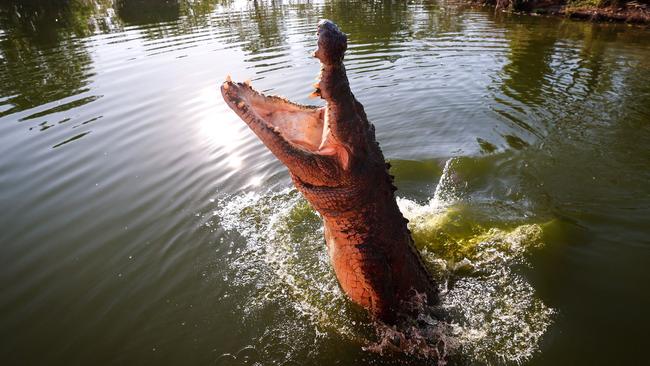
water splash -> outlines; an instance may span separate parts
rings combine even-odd
[[[229,264],[235,276],[232,283],[240,287],[255,285],[258,290],[255,298],[248,299],[249,309],[259,309],[273,302],[285,302],[302,317],[323,332],[325,328],[336,327],[337,331],[351,338],[356,338],[356,331],[349,320],[355,317],[337,283],[325,248],[322,225],[319,217],[297,191],[288,189],[280,192],[262,194],[252,193],[231,197],[224,206],[218,209],[215,213],[221,220],[220,224],[227,230],[235,231],[245,239],[245,245]]]
[[[532,250],[543,247],[543,224],[531,223],[528,212],[529,203],[476,199],[468,192],[454,158],[446,162],[442,176],[432,199],[426,204],[422,205],[408,199],[398,198],[400,209],[407,219],[415,241],[433,271],[442,282],[441,308],[448,316],[453,335],[460,346],[461,353],[468,355],[475,362],[490,363],[520,363],[530,358],[537,350],[540,339],[552,322],[554,310],[546,306],[535,294],[535,290],[527,280],[516,268],[529,266],[528,257]]]
[[[472,359],[486,363],[503,362],[521,362],[530,358],[537,349],[539,340],[551,323],[554,310],[546,306],[535,295],[534,287],[514,268],[528,265],[526,255],[532,249],[542,246],[542,226],[538,224],[523,224],[511,229],[505,228],[486,228],[475,222],[458,221],[469,208],[449,208],[444,212],[434,205],[418,206],[416,212],[403,209],[404,214],[411,220],[410,226],[417,244],[421,248],[426,260],[443,282],[442,308],[447,314],[462,353],[472,355]],[[405,208],[416,204],[401,199],[401,206]]]
[[[289,345],[298,353],[303,349],[313,349],[320,338],[342,337],[376,352],[390,350],[395,339],[403,345],[408,344],[413,354],[438,357],[454,350],[470,363],[519,363],[528,359],[537,351],[539,340],[552,321],[554,310],[546,306],[535,294],[534,287],[515,269],[528,265],[527,257],[530,251],[543,245],[543,225],[527,222],[515,204],[504,202],[473,202],[463,198],[461,180],[454,178],[453,163],[448,163],[434,196],[428,203],[422,204],[403,198],[397,198],[400,208],[407,219],[414,238],[426,261],[441,284],[441,304],[437,310],[446,314],[442,323],[430,317],[415,320],[412,327],[400,328],[378,327],[347,300],[339,288],[326,252],[320,218],[296,190],[289,189],[278,192],[242,194],[225,199],[215,213],[222,227],[243,237],[245,243],[226,261],[234,288],[254,288],[244,300],[243,317],[253,317],[267,307],[279,308],[297,319],[277,320],[265,334],[273,337],[272,343]]]

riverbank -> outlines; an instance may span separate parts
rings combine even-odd
[[[574,19],[580,19],[592,21],[617,22],[621,22],[635,24],[650,24],[650,5],[635,1],[612,4],[605,1],[590,0],[584,1],[542,0],[538,1],[508,0],[479,0],[478,3],[482,5],[494,6],[498,9],[503,9],[518,13],[525,13],[533,15],[552,15],[561,16]]]

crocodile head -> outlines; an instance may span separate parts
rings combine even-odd
[[[313,56],[321,61],[321,73],[312,96],[322,98],[327,104],[323,107],[297,104],[281,97],[265,95],[254,89],[249,82],[233,82],[229,77],[221,86],[221,91],[225,101],[239,116],[282,163],[287,166],[294,178],[310,186],[328,187],[339,186],[345,182],[353,165],[362,158],[370,140],[374,140],[374,128],[367,122],[363,107],[354,98],[350,90],[343,62],[344,54],[347,48],[347,36],[339,30],[335,24],[328,20],[322,20],[318,26],[318,47]]]

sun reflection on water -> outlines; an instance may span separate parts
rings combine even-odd
[[[239,121],[238,117],[223,105],[215,102],[221,100],[221,96],[217,87],[212,87],[203,89],[192,102],[201,112],[197,115],[199,129],[197,136],[204,142],[214,148],[219,150],[229,167],[234,168],[241,168],[244,158],[238,152],[245,143],[246,133],[246,127]]]

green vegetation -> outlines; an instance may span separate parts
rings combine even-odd
[[[646,23],[650,22],[650,0],[554,0],[550,1],[540,0],[484,0],[479,2],[486,5],[492,5],[499,9],[503,9],[508,11],[563,15],[571,17],[592,20],[621,21],[635,23]]]
[[[567,6],[576,7],[600,7],[605,5],[609,3],[609,1],[605,0],[571,0],[567,2]]]

